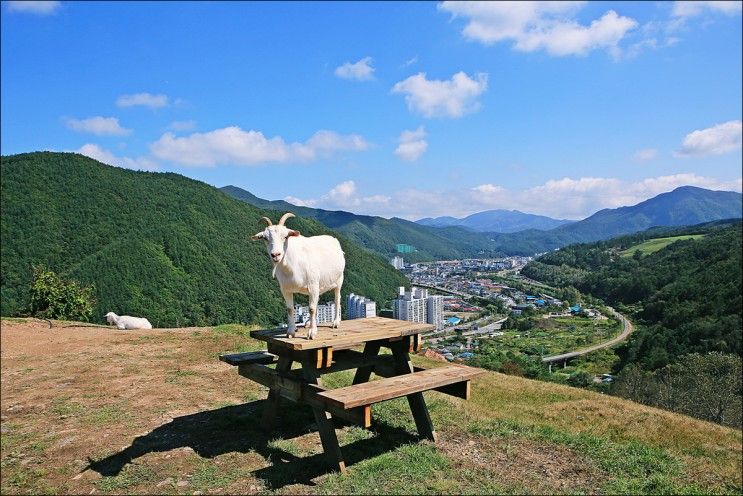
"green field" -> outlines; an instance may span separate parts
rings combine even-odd
[[[536,322],[535,326],[526,331],[506,330],[503,335],[493,338],[498,344],[499,350],[546,356],[572,351],[605,341],[617,335],[621,329],[620,324],[614,320],[595,320],[582,317],[562,317],[558,318],[543,319]]]
[[[504,330],[502,335],[492,338],[479,338],[479,342],[491,344],[499,351],[530,355],[545,356],[569,352],[606,341],[617,335],[621,330],[621,324],[614,319],[602,320],[596,320],[583,317],[559,317],[547,319],[538,318],[533,320],[534,324],[528,329],[523,331],[515,329]],[[445,340],[441,344],[447,346],[463,343],[467,340],[459,336],[454,336]]]
[[[674,242],[689,239],[699,239],[705,236],[703,234],[694,234],[690,235],[685,235],[650,239],[620,252],[620,255],[624,257],[631,257],[636,251],[640,251],[644,255],[656,252],[664,248]]]

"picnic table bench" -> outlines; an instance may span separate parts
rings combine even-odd
[[[337,439],[333,422],[334,417],[367,428],[371,426],[371,408],[374,403],[406,396],[420,436],[436,442],[436,434],[422,393],[431,389],[468,400],[470,394],[470,380],[485,372],[480,369],[454,364],[428,369],[413,367],[408,353],[420,351],[422,340],[420,334],[434,329],[433,325],[376,317],[343,321],[338,329],[321,328],[317,339],[309,340],[299,335],[288,339],[284,329],[251,331],[251,337],[267,342],[267,351],[221,355],[220,360],[237,367],[240,375],[268,387],[269,393],[261,420],[263,428],[270,431],[274,427],[281,398],[312,407],[325,454],[333,469],[345,472],[345,463]],[[321,385],[320,375],[349,369],[356,369],[351,386],[328,390]],[[379,354],[381,348],[389,348],[392,354]],[[372,373],[383,378],[369,382]],[[294,361],[302,365],[300,369],[291,369]],[[363,351],[354,350],[363,345]]]

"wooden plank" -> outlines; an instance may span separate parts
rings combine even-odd
[[[469,367],[465,369],[460,367],[452,366],[445,366],[386,378],[369,382],[359,383],[349,386],[323,392],[319,394],[331,404],[346,408],[352,408],[442,387],[460,382],[467,381],[483,372]]]
[[[345,463],[338,441],[332,419],[332,415],[323,408],[315,406],[313,406],[313,411],[324,451],[327,459],[332,469],[337,470],[342,473],[346,471]],[[314,384],[319,387],[319,375],[316,368],[312,367],[312,363],[308,361],[302,364],[302,369],[305,379],[310,385]]]
[[[279,359],[276,355],[263,351],[259,351],[255,352],[250,352],[222,355],[218,356],[220,360],[230,365],[237,366],[244,364],[257,363],[266,365],[274,363]]]
[[[271,387],[264,408],[261,421],[261,426],[266,430],[273,430],[280,405],[281,396],[279,391],[276,387]],[[278,360],[275,371],[273,371],[277,376],[287,372],[291,369],[292,359],[281,356]],[[249,365],[240,365],[238,369],[240,373],[244,367],[264,367],[268,369],[265,365],[255,364]]]
[[[353,379],[352,384],[357,384],[364,383],[368,381],[377,361],[379,351],[381,345],[380,341],[366,342],[364,350],[357,362],[359,365]],[[352,353],[347,353],[347,356],[354,357]]]
[[[406,395],[419,435],[423,438],[436,442],[437,438],[422,391]],[[420,381],[420,378],[412,379],[415,375],[414,368],[407,351],[407,345],[403,343],[392,348],[392,351],[395,362],[395,371],[399,374],[405,374],[401,377],[409,377],[411,381]],[[440,376],[443,372],[433,368],[427,375]],[[438,382],[436,386],[447,385]],[[386,380],[396,380],[393,378],[383,379]],[[419,373],[425,373],[428,371],[420,371]]]
[[[327,347],[329,348],[325,348],[325,359],[324,368],[328,368],[332,366],[333,360],[333,348],[331,347]]]
[[[467,380],[463,382],[459,382],[448,385],[436,387],[432,390],[445,394],[467,400],[470,398],[470,381]],[[380,361],[375,367],[374,372],[375,374],[385,378],[397,376],[397,374],[394,369],[394,364],[389,361]],[[417,373],[428,369],[420,367],[414,367],[414,372]],[[473,372],[470,378],[478,376]],[[387,357],[392,358],[391,356],[387,355]],[[485,370],[480,373],[484,374]]]
[[[287,338],[285,329],[251,331],[250,335],[254,338],[265,341],[290,350],[305,350],[332,347],[336,350],[359,345],[372,340],[396,338],[433,330],[436,326],[378,317],[373,318],[348,320],[342,322],[339,328],[333,329],[329,327],[320,327],[318,337],[312,341],[301,337]]]
[[[311,406],[328,410],[334,415],[353,424],[367,428],[371,426],[371,417],[364,407],[360,407],[352,409],[345,409],[332,405],[327,404],[318,394],[326,391],[322,386],[307,383],[303,380],[297,379],[294,373],[299,371],[287,371],[285,376],[281,376],[277,371],[260,364],[249,364],[239,366],[239,374],[269,388],[281,397],[299,403],[305,403]]]

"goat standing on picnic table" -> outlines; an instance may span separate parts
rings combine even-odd
[[[294,293],[309,295],[310,328],[307,339],[314,339],[317,335],[317,308],[319,296],[331,289],[335,291],[335,300],[336,314],[332,324],[333,328],[339,327],[341,317],[340,293],[344,278],[345,258],[339,242],[336,238],[326,235],[307,237],[301,236],[300,232],[284,226],[285,221],[295,215],[289,212],[282,216],[277,225],[273,225],[268,217],[261,217],[268,225],[263,231],[251,236],[252,240],[263,239],[266,244],[268,253],[273,262],[273,276],[278,280],[282,294],[285,300],[288,316],[287,337],[294,337],[296,330],[294,300]]]

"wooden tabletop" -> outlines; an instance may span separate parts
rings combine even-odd
[[[309,329],[299,329],[294,338],[286,338],[286,329],[257,330],[250,332],[251,337],[293,350],[307,350],[331,347],[336,348],[341,347],[345,348],[363,344],[372,341],[413,335],[434,330],[435,326],[431,324],[418,323],[380,317],[346,320],[341,322],[339,328],[333,329],[329,327],[318,326],[318,336],[312,340],[307,339],[307,333]]]

